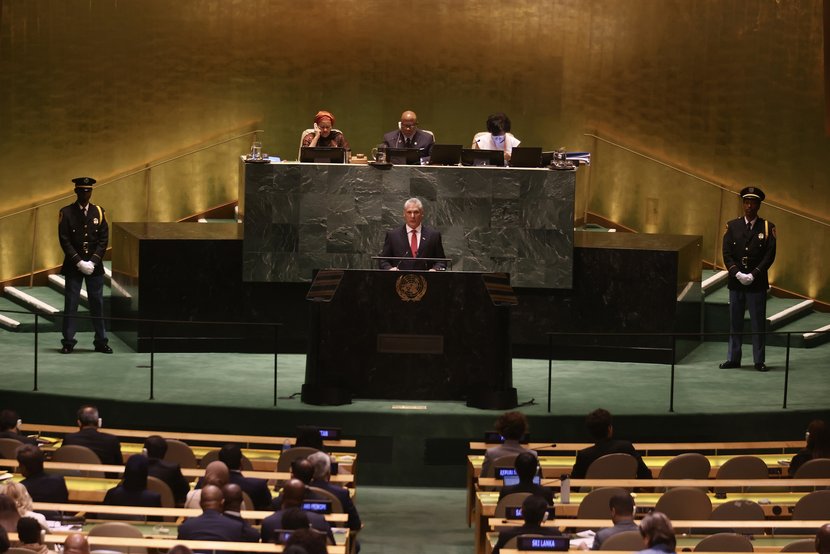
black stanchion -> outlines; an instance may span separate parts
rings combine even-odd
[[[552,367],[553,345],[553,337],[549,333],[548,338],[548,377],[547,404],[547,412],[550,413],[551,411],[551,401],[552,379]]]
[[[34,358],[33,356],[34,364],[34,376],[33,391],[38,391],[38,339],[39,341],[38,325],[39,321],[37,311],[34,314]]]
[[[150,364],[150,393],[149,400],[154,400],[154,364],[155,330],[155,322],[151,322],[151,341]]]
[[[784,393],[783,400],[783,409],[787,409],[788,385],[789,368],[790,354],[791,336],[791,332],[787,332],[786,354],[785,369]]]
[[[671,414],[673,412],[674,402],[675,376],[676,352],[676,335],[672,334],[671,374],[670,397],[670,403],[669,410]]]
[[[274,381],[273,400],[273,404],[275,408],[277,404],[277,387],[278,365],[278,336],[279,326],[275,324],[274,329],[274,339],[275,343],[274,350]]]

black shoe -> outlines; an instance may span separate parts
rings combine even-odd
[[[735,362],[731,361],[727,361],[720,364],[719,363],[719,368],[722,369],[726,369],[741,368],[740,363]]]
[[[60,350],[61,355],[62,354],[68,354],[73,352],[74,348],[74,346],[70,344],[64,344]]]
[[[756,370],[763,372],[765,372],[769,371],[769,370],[765,364],[766,363],[756,363],[754,366]]]
[[[95,351],[98,352],[108,354],[112,354],[113,350],[106,344],[102,344],[104,345],[98,345],[95,347]]]

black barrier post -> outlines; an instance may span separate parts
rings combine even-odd
[[[676,349],[676,335],[672,333],[671,370],[671,375],[670,398],[670,413],[673,412],[674,399],[675,377],[675,371]]]
[[[550,413],[551,411],[551,396],[552,368],[553,346],[552,335],[548,333],[548,344],[549,348],[548,357],[548,377],[547,404],[547,412]]]
[[[33,391],[38,391],[38,342],[39,338],[38,329],[38,324],[39,320],[37,311],[34,315],[34,376]]]
[[[787,337],[786,360],[785,363],[785,379],[784,388],[783,409],[787,409],[788,385],[789,368],[790,354],[791,332],[787,332]]]
[[[280,325],[274,325],[274,407],[278,406],[277,405],[277,361],[278,355],[280,350],[278,345],[280,336]]]
[[[154,358],[155,336],[155,322],[153,321],[150,326],[151,334],[151,341],[150,364],[150,395],[149,400],[154,400]]]

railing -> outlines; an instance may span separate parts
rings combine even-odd
[[[152,171],[180,160],[189,159],[196,155],[224,145],[234,146],[234,150],[237,154],[247,149],[247,145],[232,145],[235,142],[265,132],[254,123],[230,131],[230,137],[210,139],[187,148],[181,151],[138,166],[108,178],[99,179],[95,187],[96,194],[100,194],[113,185],[124,184],[119,190],[120,194],[113,193],[113,198],[122,201],[132,195],[134,204],[123,211],[138,215],[143,221],[152,221],[154,207],[152,201]],[[38,261],[42,254],[38,246],[40,227],[45,224],[41,215],[43,208],[51,207],[54,211],[54,206],[73,200],[75,194],[64,194],[22,209],[0,215],[0,230],[6,222],[9,228],[31,227],[29,242],[29,286],[33,285],[35,273],[53,266],[49,264],[44,267],[38,267]],[[236,171],[238,157],[227,151],[220,156],[231,164],[225,171],[229,173]],[[141,191],[136,195],[136,187],[128,188],[127,181],[138,176],[142,182]],[[25,244],[21,244],[19,235],[14,241],[14,251],[26,252]],[[173,221],[192,214],[180,212],[179,217],[171,218],[161,213],[161,221],[168,219]],[[20,277],[22,273],[15,275],[0,275],[0,282]],[[48,222],[55,221],[54,213],[50,212]],[[215,207],[209,204],[200,208],[205,209]],[[140,206],[143,213],[136,212]],[[104,204],[105,209],[110,204]]]

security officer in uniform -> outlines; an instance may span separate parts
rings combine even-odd
[[[753,355],[755,370],[768,371],[765,361],[766,301],[766,295],[769,287],[768,270],[774,261],[776,252],[776,225],[756,215],[766,195],[758,187],[745,187],[740,194],[743,200],[744,216],[728,222],[723,240],[723,257],[729,276],[730,332],[727,361],[719,365],[721,369],[737,368],[741,367],[741,354],[742,336],[745,308],[749,309],[753,339]]]
[[[73,352],[76,343],[75,336],[77,326],[76,319],[72,316],[77,313],[81,287],[85,279],[95,335],[94,340],[95,351],[109,354],[113,352],[109,345],[103,318],[103,291],[104,277],[103,258],[108,244],[109,232],[105,211],[101,207],[90,203],[93,186],[97,180],[87,177],[81,177],[71,180],[75,185],[76,202],[61,209],[59,215],[58,235],[65,257],[61,271],[65,278],[66,286],[63,324],[62,329],[63,335],[61,353],[66,354]]]

